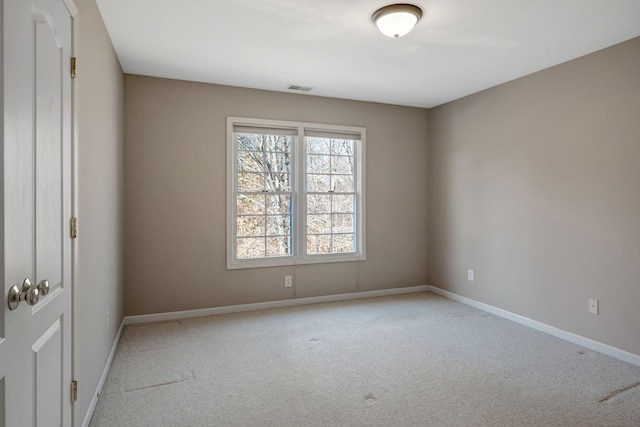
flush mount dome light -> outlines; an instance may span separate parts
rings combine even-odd
[[[422,16],[422,10],[417,6],[409,4],[393,4],[381,8],[372,14],[372,20],[381,32],[386,36],[396,38],[403,36],[410,32]]]

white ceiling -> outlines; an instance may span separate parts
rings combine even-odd
[[[96,0],[124,71],[128,73],[287,92],[290,84],[313,87],[313,95],[422,107],[432,107],[601,49],[640,35],[640,0],[416,0],[411,2],[423,9],[424,17],[409,35],[396,40],[383,36],[370,20],[371,14],[380,7],[393,3],[382,0]]]

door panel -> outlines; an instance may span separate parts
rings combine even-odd
[[[60,373],[63,366],[63,343],[60,319],[56,321],[35,343],[32,348],[33,353],[36,393],[35,405],[36,411],[36,426],[61,426],[63,421],[61,412],[62,402],[61,390],[63,385]]]
[[[35,178],[36,254],[36,264],[35,275],[41,279],[48,279],[52,290],[61,285],[62,273],[61,245],[62,237],[62,196],[61,192],[62,154],[62,126],[61,83],[63,68],[63,47],[56,33],[53,19],[47,11],[33,7],[35,66],[35,112],[36,116],[35,161],[34,174]]]

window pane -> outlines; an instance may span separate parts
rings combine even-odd
[[[340,253],[355,252],[354,234],[334,234],[332,241],[332,247],[333,253]]]
[[[309,137],[311,138],[307,138],[307,153],[314,154],[331,154],[331,145],[329,139],[323,138]]]
[[[270,151],[274,151],[283,153],[287,153],[291,154],[292,150],[292,144],[294,137],[290,136],[271,136],[268,147]]]
[[[237,219],[237,237],[256,236],[265,236],[265,220],[263,216],[239,216]]]
[[[239,172],[237,180],[237,187],[238,191],[251,192],[258,191],[262,191],[265,187],[265,182],[263,174],[257,173]]]
[[[271,216],[267,216],[267,221],[266,232],[268,236],[290,235],[291,226],[291,216],[285,215],[273,215]]]
[[[354,140],[349,140],[331,139],[331,150],[332,154],[338,155],[342,155],[353,156],[354,152],[353,148]]]
[[[307,195],[307,212],[311,214],[327,213],[331,213],[331,195]]]
[[[349,193],[354,192],[354,181],[352,175],[332,175],[331,180],[331,186],[334,192],[339,193]]]
[[[237,196],[236,210],[237,208],[237,215],[258,214],[265,214],[265,195],[260,194],[256,195],[251,195],[241,194]]]
[[[291,188],[290,179],[290,175],[287,173],[279,173],[274,172],[265,174],[265,186],[266,191],[271,192],[290,192]]]
[[[326,214],[324,215],[308,215],[307,220],[307,234],[329,234],[332,232],[331,221],[331,215]]]
[[[353,174],[353,157],[335,156],[332,159],[332,168],[331,172],[338,174]]]
[[[269,257],[278,256],[287,256],[291,255],[291,241],[290,236],[278,236],[276,237],[268,237],[266,240],[267,248],[267,252],[266,256],[271,256]]]
[[[315,173],[326,174],[330,173],[331,168],[330,167],[331,161],[331,157],[326,155],[307,155],[307,173]]]
[[[291,165],[291,154],[287,152],[288,153],[276,153],[268,156],[271,161],[275,163],[275,171],[281,173],[285,173],[289,174]]]
[[[278,214],[289,215],[292,213],[291,208],[291,194],[266,194],[267,206],[267,214]]]
[[[356,230],[354,228],[355,220],[354,215],[350,214],[334,214],[332,219],[333,219],[332,225],[333,223],[332,231],[335,233],[352,233]]]
[[[311,255],[324,254],[329,254],[331,245],[331,235],[307,235],[307,253]]]
[[[236,136],[236,144],[238,150],[244,150],[261,151],[261,140],[260,135],[237,133]]]
[[[262,152],[248,151],[242,151],[237,154],[236,164],[237,172],[240,177],[243,172],[264,172],[262,157]]]
[[[330,185],[330,175],[326,175],[309,174],[307,177],[307,191],[312,192],[328,192],[331,190]]]
[[[242,259],[261,258],[266,256],[265,247],[265,237],[261,238],[237,238],[237,258]]]
[[[248,151],[277,152],[286,152],[290,153],[294,137],[290,136],[262,134],[258,134],[236,133],[236,139],[237,149],[240,151]]]
[[[355,204],[356,200],[354,195],[333,195],[332,198],[333,213],[355,213]]]

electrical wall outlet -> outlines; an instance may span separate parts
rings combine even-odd
[[[599,315],[599,301],[595,299],[589,299],[588,301],[588,305],[589,311],[591,314]]]
[[[292,287],[293,282],[292,281],[292,276],[290,275],[286,275],[285,278],[285,287]]]
[[[470,269],[468,271],[468,281],[473,282],[474,280],[474,270]]]

